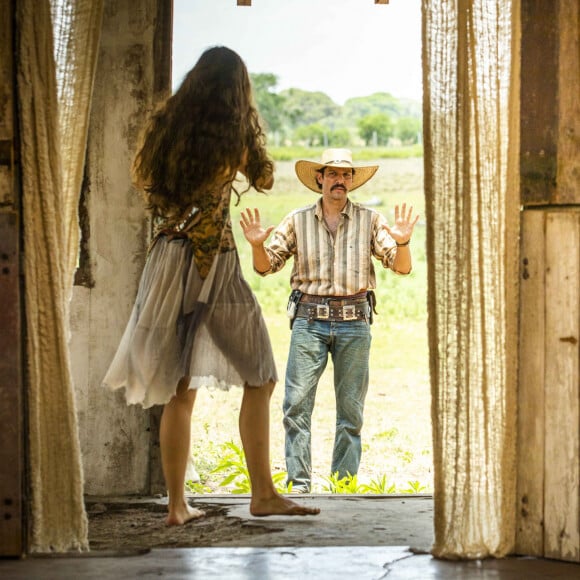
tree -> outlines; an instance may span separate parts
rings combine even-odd
[[[307,143],[312,146],[318,145],[336,147],[348,147],[355,136],[357,127],[359,135],[367,144],[386,145],[394,134],[405,144],[415,144],[421,137],[421,102],[405,99],[398,99],[388,93],[380,92],[364,97],[350,98],[342,107],[338,105],[325,93],[292,88],[277,92],[278,77],[272,73],[250,73],[256,105],[265,125],[269,139],[273,138],[275,143],[286,140],[290,134],[293,139]]]
[[[323,119],[337,117],[340,115],[341,108],[327,95],[321,92],[313,92],[292,88],[282,91],[280,94],[285,100],[286,113],[289,121],[293,127],[305,125],[310,125],[319,122]]]
[[[364,140],[367,146],[372,145],[386,145],[389,139],[393,134],[393,123],[391,119],[388,115],[381,113],[368,115],[360,119],[357,123],[357,125],[360,137]]]
[[[321,146],[328,147],[347,147],[350,143],[351,137],[350,132],[346,129],[339,129],[333,130],[326,126],[320,123],[314,123],[314,124],[298,127],[294,132],[293,136],[295,140],[302,142],[311,147]]]
[[[368,116],[381,113],[386,114],[393,118],[400,116],[399,100],[388,93],[375,93],[369,96],[351,98],[346,101],[343,108],[343,113],[348,119],[355,120]]]
[[[403,117],[397,120],[395,128],[395,135],[400,139],[403,144],[414,144],[419,142],[422,131],[422,124],[421,119],[410,117]]]
[[[328,145],[332,147],[336,147],[340,148],[349,146],[351,141],[351,135],[348,129],[343,128],[330,131],[328,138]]]
[[[422,114],[422,107],[420,102],[407,99],[399,99],[387,93],[379,92],[369,96],[352,98],[347,100],[343,107],[343,113],[344,117],[352,121],[370,115],[380,113],[386,114],[395,119],[403,116],[421,118]]]
[[[294,132],[294,138],[298,141],[305,142],[307,146],[325,146],[325,138],[328,134],[328,128],[318,123],[313,124],[300,126]]]
[[[265,123],[267,130],[271,132],[279,131],[283,128],[285,120],[285,100],[283,96],[274,92],[278,82],[278,77],[271,73],[251,73],[250,76],[252,84],[254,97],[258,110]]]

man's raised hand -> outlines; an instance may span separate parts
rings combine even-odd
[[[274,226],[269,226],[268,228],[264,229],[261,224],[259,210],[255,207],[253,211],[247,207],[246,210],[242,212],[240,224],[246,240],[253,246],[262,246],[274,228]]]
[[[407,212],[407,209],[406,203],[403,203],[400,211],[398,204],[395,207],[395,220],[393,226],[390,227],[386,224],[383,225],[384,228],[395,241],[398,244],[406,244],[410,239],[412,235],[414,227],[419,219],[419,215],[412,217],[413,209],[410,205]]]

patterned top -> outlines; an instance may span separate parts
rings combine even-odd
[[[272,239],[266,250],[270,258],[271,266],[263,275],[279,271],[290,257],[294,255],[294,263],[290,281],[291,287],[305,293],[326,296],[349,296],[376,288],[376,280],[372,256],[380,260],[383,266],[394,270],[393,265],[396,254],[396,243],[381,226],[387,221],[380,213],[352,202],[348,200],[343,210],[335,237],[330,232],[323,218],[321,197],[316,204],[291,212],[273,233]]]
[[[207,277],[216,254],[236,250],[232,229],[232,225],[229,208],[231,195],[231,186],[228,185],[226,189],[209,192],[204,201],[203,207],[192,206],[184,213],[185,217],[177,220],[170,220],[162,221],[155,229],[155,235],[151,247],[160,236],[164,235],[172,238],[187,238],[192,242],[194,259],[200,275],[203,279]]]

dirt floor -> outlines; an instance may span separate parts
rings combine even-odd
[[[89,518],[89,539],[91,552],[139,552],[158,548],[214,547],[351,546],[410,546],[420,551],[428,551],[432,542],[433,502],[431,496],[365,496],[329,495],[296,495],[296,501],[321,508],[321,515],[313,517],[292,517],[284,516],[257,518],[249,514],[249,496],[220,495],[204,496],[202,501],[192,498],[192,505],[205,511],[207,516],[179,527],[167,527],[164,522],[166,511],[165,499],[149,498],[87,499],[87,511]]]
[[[88,506],[90,549],[98,551],[135,550],[158,548],[206,547],[231,540],[239,540],[245,536],[265,533],[264,528],[235,517],[229,516],[227,507],[196,502],[195,506],[205,511],[206,517],[191,522],[184,526],[166,526],[164,522],[167,506],[152,502],[139,503],[131,502],[121,502],[107,503],[99,502]]]

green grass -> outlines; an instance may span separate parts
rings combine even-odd
[[[363,456],[356,484],[360,486],[375,486],[385,475],[389,489],[406,490],[414,487],[432,489],[431,427],[427,335],[425,232],[422,157],[409,156],[401,158],[375,158],[380,169],[371,181],[351,196],[354,201],[364,203],[372,200],[374,207],[392,221],[395,204],[410,203],[420,215],[411,244],[414,268],[410,276],[398,276],[375,263],[377,278],[377,315],[373,324],[370,368],[370,383],[365,410],[365,425],[363,429]],[[261,306],[269,329],[279,373],[279,382],[272,398],[271,415],[271,458],[274,471],[284,471],[282,412],[283,383],[290,332],[285,310],[289,291],[290,264],[277,274],[262,278],[252,271],[251,252],[239,225],[239,215],[244,208],[259,207],[264,225],[277,225],[290,210],[316,202],[318,196],[299,183],[294,172],[294,161],[278,160],[276,164],[276,181],[272,192],[266,195],[250,191],[244,195],[238,207],[232,207],[232,219],[243,271]],[[231,440],[239,443],[237,427],[240,393],[205,392],[199,393],[194,414],[193,457],[203,482],[218,487],[210,471],[220,464],[220,446]],[[313,422],[313,464],[315,488],[322,489],[328,482],[335,421],[335,411],[331,361],[319,384]],[[315,159],[321,154],[308,149],[297,157]],[[362,156],[357,152],[353,152],[357,162]]]

